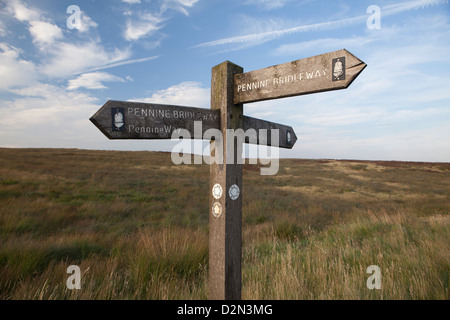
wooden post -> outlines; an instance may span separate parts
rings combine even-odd
[[[237,141],[227,141],[227,129],[243,129],[243,104],[233,104],[233,96],[234,74],[243,73],[243,68],[227,61],[212,69],[211,96],[211,109],[220,111],[220,129],[223,139],[223,164],[212,162],[210,166],[209,247],[209,300],[241,300],[241,270],[242,224],[242,155],[237,153]],[[218,141],[211,141],[211,160],[215,157],[216,147],[220,147]],[[234,155],[233,163],[227,163],[231,151]]]

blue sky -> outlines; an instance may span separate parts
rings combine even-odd
[[[450,161],[450,3],[442,0],[388,1],[243,0],[239,1],[211,0],[41,0],[37,1],[2,0],[0,4],[0,147],[52,147],[121,150],[155,150],[170,151],[177,142],[165,141],[110,141],[88,120],[108,99],[129,100],[209,108],[211,68],[227,59],[249,71],[345,48],[369,65],[348,89],[243,105],[245,114],[292,126],[300,139],[292,150],[280,150],[281,157],[421,161]],[[380,7],[380,28],[372,28],[366,23],[373,13],[367,9],[372,5]],[[72,4],[80,9],[78,20],[73,20],[73,11],[67,10]]]

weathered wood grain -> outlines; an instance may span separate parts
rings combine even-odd
[[[243,129],[243,105],[233,104],[233,75],[244,70],[240,67],[227,61],[212,69],[211,92],[211,109],[220,111],[221,119],[220,129],[223,136],[223,163],[214,162],[210,164],[210,197],[209,248],[209,300],[232,300],[241,299],[241,265],[242,231],[242,193],[234,200],[229,197],[229,189],[235,185],[242,191],[242,163],[239,158],[241,154],[237,152],[237,142],[233,141],[227,141],[226,129]],[[217,141],[211,141],[211,158],[215,158],[219,148],[221,147]],[[217,184],[223,191],[219,198],[214,197],[213,190]],[[230,153],[234,154],[231,161],[227,163]],[[215,208],[220,208],[220,215],[214,214],[219,212],[218,210],[214,212]]]
[[[266,100],[281,98],[347,88],[362,71],[366,66],[366,64],[346,50],[342,49],[337,51],[319,55],[249,72],[234,75],[234,103],[247,103]],[[333,62],[338,61],[334,59],[340,59],[340,62],[344,64],[342,72],[339,77],[332,74],[340,68],[334,69]]]
[[[298,138],[297,137],[292,127],[259,119],[245,116],[244,117],[243,129],[247,134],[245,138],[245,143],[272,146],[283,148],[292,149]],[[278,130],[279,138],[278,140],[272,141],[272,130]],[[250,130],[254,129],[256,133],[256,140],[252,140],[249,138]],[[267,135],[265,134],[267,131]]]
[[[220,115],[218,111],[208,109],[180,106],[134,102],[116,101],[110,100],[89,119],[110,139],[171,139],[172,133],[180,129],[186,129],[190,134],[192,139],[201,139],[206,130],[213,128],[219,128],[220,120]],[[119,128],[115,127],[113,112],[118,109],[124,112],[123,126]],[[195,121],[201,121],[201,132],[195,132]]]
[[[184,129],[188,131],[191,139],[202,139],[205,132],[209,129],[220,129],[220,110],[215,110],[181,106],[119,101],[110,100],[96,113],[89,119],[110,139],[171,139],[172,133],[180,129]],[[244,133],[250,133],[249,129],[254,129],[256,133],[254,139],[245,136],[245,143],[264,145],[277,145],[271,141],[271,129],[280,129],[278,145],[281,148],[292,148],[297,138],[292,128],[279,124],[250,117],[243,116],[243,127]],[[114,122],[114,112],[118,109],[124,110],[123,125],[119,128],[115,127]],[[260,129],[266,129],[268,134],[266,139],[261,139]],[[195,130],[195,121],[201,121],[201,130]],[[287,140],[287,132],[291,132],[292,136],[291,144]]]

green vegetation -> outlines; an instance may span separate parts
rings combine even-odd
[[[173,165],[168,153],[71,150],[67,149],[0,149],[0,299],[206,299],[208,274],[208,227],[209,167],[205,165]],[[432,163],[314,160],[290,160],[280,160],[280,170],[276,176],[260,176],[258,165],[244,165],[243,208],[243,299],[449,299],[450,269],[450,163]],[[382,290],[368,290],[366,269],[371,265],[379,265],[382,275]],[[82,273],[82,290],[67,290],[67,266],[78,265]]]

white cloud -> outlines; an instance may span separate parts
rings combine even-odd
[[[37,78],[37,74],[35,65],[32,62],[21,59],[20,57],[23,52],[19,49],[0,42],[0,90],[6,90],[14,87],[26,85],[30,83]]]
[[[20,1],[12,1],[7,4],[7,12],[16,19],[22,22],[29,31],[34,43],[41,51],[37,61],[32,62],[21,57],[25,54],[22,50],[0,42],[0,90],[5,90],[28,87],[37,81],[41,81],[47,77],[47,80],[54,78],[66,78],[77,74],[86,73],[76,79],[72,79],[69,83],[68,89],[84,88],[93,89],[104,88],[103,81],[125,81],[108,73],[95,73],[94,71],[135,63],[139,63],[156,59],[156,56],[134,59],[128,59],[132,56],[131,48],[107,50],[101,43],[99,38],[85,40],[81,42],[68,42],[64,37],[62,30],[48,19],[39,10],[29,7]],[[87,16],[82,13],[82,32],[98,25]],[[0,32],[3,26],[0,22]],[[103,79],[95,78],[100,75]]]
[[[81,42],[67,41],[64,37],[63,31],[56,25],[44,17],[42,13],[36,9],[28,7],[20,1],[11,1],[7,7],[10,13],[18,20],[26,23],[33,40],[37,47],[41,50],[42,56],[36,70],[41,75],[58,78],[115,67],[117,66],[148,61],[157,58],[156,56],[136,59],[128,59],[132,56],[131,48],[107,50],[101,43],[99,38],[84,38],[85,40]],[[81,10],[81,23],[78,29],[81,32],[86,32],[91,28],[99,26],[87,15]],[[10,83],[15,82],[12,80],[3,80],[4,83]],[[3,72],[7,72],[13,67],[8,67]],[[19,64],[24,65],[26,61],[20,61]],[[145,19],[149,19],[149,15],[145,15]],[[13,65],[17,68],[17,63]]]
[[[6,29],[4,24],[1,20],[0,23],[0,37],[3,37],[7,35]]]
[[[129,17],[126,23],[126,26],[123,35],[124,39],[128,41],[135,41],[153,36],[159,30],[164,27],[163,23],[167,20],[166,13],[169,9],[175,10],[187,15],[189,15],[188,9],[193,7],[199,0],[161,0],[159,3],[159,11],[152,12],[146,11],[142,11],[136,12],[129,10],[124,11],[123,15]],[[132,0],[130,1],[123,1],[131,4],[138,3]],[[154,41],[153,47],[159,45],[159,41]]]
[[[91,41],[86,43],[72,43],[60,42],[48,49],[47,54],[48,55],[47,62],[40,66],[40,71],[47,76],[56,77],[65,77],[69,75],[77,74],[85,72],[115,63],[123,61],[127,59],[131,56],[131,51],[127,49],[122,50],[116,49],[112,51],[106,51],[102,45],[95,41]]]
[[[13,17],[22,22],[28,22],[30,26],[29,30],[34,40],[35,41],[41,44],[51,41],[55,39],[59,39],[63,37],[62,30],[57,26],[44,17],[40,10],[29,7],[19,0],[9,2],[6,8],[7,12],[11,13]],[[94,28],[99,25],[81,10],[80,14],[81,22],[77,30],[81,32],[87,32],[90,28]]]
[[[162,12],[168,9],[173,9],[179,11],[184,14],[189,15],[187,8],[190,8],[194,6],[199,0],[163,0],[161,8]]]
[[[55,40],[62,39],[63,35],[62,31],[59,27],[52,23],[41,21],[30,21],[30,26],[29,31],[33,38],[33,41],[39,45],[43,45],[52,44]]]
[[[75,79],[70,80],[67,88],[70,90],[81,88],[94,89],[103,89],[108,88],[102,82],[125,82],[125,80],[117,76],[104,72],[95,72],[93,73],[86,73],[81,75]]]
[[[18,20],[24,22],[26,21],[39,20],[41,19],[41,14],[39,10],[35,9],[31,9],[21,1],[19,0],[8,1],[7,11],[11,13]]]
[[[40,46],[54,42],[57,39],[63,38],[63,34],[61,29],[53,23],[46,21],[41,12],[37,9],[28,7],[20,0],[8,2],[6,9],[13,17],[22,22],[28,22],[29,31],[32,37],[34,42]]]
[[[122,0],[120,1],[128,4],[140,4],[141,2],[141,0]]]
[[[152,35],[157,31],[163,27],[162,22],[164,22],[163,18],[157,15],[146,12],[148,13],[139,14],[139,19],[134,19],[132,18],[128,20],[126,24],[126,28],[123,35],[127,41],[135,41],[145,37],[148,37]]]
[[[89,95],[76,91],[70,91],[53,85],[35,82],[26,87],[11,90],[17,97],[12,100],[4,99],[0,111],[0,145],[7,145],[13,147],[65,147],[69,146],[74,147],[80,146],[83,141],[89,141],[95,135],[96,131],[92,126],[88,119],[99,107],[95,98]]]
[[[76,29],[81,32],[86,32],[90,30],[90,28],[94,28],[98,27],[98,24],[94,21],[87,15],[82,11],[80,16],[81,18],[81,22],[79,28]]]
[[[187,81],[170,87],[169,88],[157,91],[150,96],[151,97],[129,100],[131,101],[135,101],[151,103],[155,103],[170,104],[195,107],[210,108],[210,88],[206,88],[202,87],[200,83],[191,81]]]

